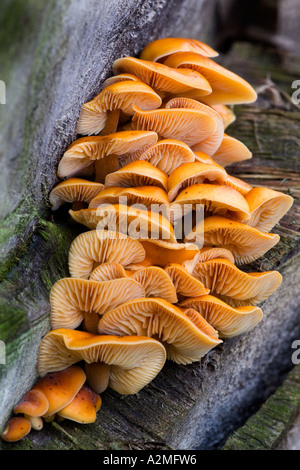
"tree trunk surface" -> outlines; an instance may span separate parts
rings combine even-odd
[[[0,105],[0,155],[2,166],[0,177],[0,257],[0,338],[6,344],[6,364],[0,366],[0,430],[5,425],[13,407],[36,380],[36,362],[40,340],[50,328],[49,317],[49,291],[56,280],[68,276],[67,259],[70,243],[79,232],[52,221],[48,200],[49,192],[57,182],[56,169],[63,152],[76,137],[76,125],[81,105],[100,92],[102,81],[112,74],[111,67],[114,60],[125,55],[137,56],[147,43],[159,37],[172,36],[192,37],[213,43],[217,2],[189,0],[180,1],[114,0],[110,2],[87,0],[80,2],[72,0],[42,2],[14,0],[15,10],[10,12],[9,1],[4,1],[0,19],[0,45],[1,80],[6,83],[7,105]],[[0,443],[0,449],[210,449],[221,448],[229,435],[242,425],[277,388],[292,368],[292,341],[300,338],[299,203],[300,112],[298,106],[291,102],[291,83],[299,77],[300,59],[286,52],[281,54],[271,47],[264,47],[247,42],[236,42],[227,54],[220,58],[220,62],[250,81],[258,89],[259,97],[255,105],[234,107],[238,118],[226,131],[246,144],[254,154],[251,160],[228,168],[229,173],[240,177],[254,186],[266,186],[295,196],[294,206],[274,229],[282,237],[277,246],[244,270],[261,271],[277,269],[283,274],[283,285],[262,305],[264,320],[251,332],[229,340],[209,353],[200,363],[184,366],[168,362],[154,381],[135,396],[122,396],[108,389],[102,396],[103,403],[95,423],[83,426],[69,421],[46,423],[42,432],[33,431],[21,441],[14,444]]]

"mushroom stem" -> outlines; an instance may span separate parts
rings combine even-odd
[[[120,114],[120,110],[118,109],[114,109],[116,110],[108,111],[107,114],[107,119],[104,127],[99,135],[103,136],[104,135],[108,135],[116,132],[118,125]]]
[[[84,316],[83,325],[84,330],[90,333],[97,334],[98,334],[98,325],[100,318],[99,314],[96,312],[84,312]]]
[[[105,178],[109,173],[113,173],[119,169],[119,163],[118,156],[113,154],[106,156],[100,160],[96,160],[95,165],[96,174],[95,177],[95,181],[99,183],[105,183]]]
[[[85,372],[87,377],[87,381],[89,385],[95,392],[100,394],[105,391],[107,387],[109,382],[110,370],[110,365],[103,362],[96,362],[92,363],[85,363]]]
[[[79,210],[84,209],[87,207],[87,203],[86,203],[83,201],[74,201],[72,204],[72,210],[75,211]]]
[[[41,417],[36,417],[30,416],[25,414],[24,417],[30,421],[32,429],[36,430],[38,431],[43,429],[43,421]]]

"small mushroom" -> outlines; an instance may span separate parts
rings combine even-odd
[[[83,176],[88,177],[96,175],[96,181],[100,183],[104,183],[106,174],[119,168],[119,159],[121,155],[134,153],[141,150],[143,151],[148,147],[156,142],[158,137],[156,133],[151,131],[131,131],[123,131],[103,136],[82,137],[73,142],[67,149],[59,163],[58,168],[58,177],[62,179],[69,178],[76,176]]]
[[[50,303],[51,307],[50,316],[51,325],[53,329],[62,328],[68,328],[73,329],[79,327],[83,321],[85,331],[93,332],[97,331],[97,324],[101,315],[110,309],[115,307],[128,300],[145,296],[145,291],[141,284],[130,278],[121,278],[103,282],[99,282],[91,280],[72,278],[64,278],[57,281],[52,287],[50,294]]]
[[[162,62],[170,55],[179,52],[193,52],[209,57],[215,57],[219,55],[216,51],[206,44],[198,40],[184,38],[171,37],[159,39],[149,43],[142,51],[140,55],[140,59],[145,60],[157,62]]]
[[[177,168],[169,175],[168,182],[168,197],[171,202],[177,197],[179,192],[180,192],[189,186],[196,184],[200,184],[210,182],[216,183],[223,184],[227,177],[227,173],[221,166],[197,162],[192,163],[186,163]]]
[[[104,186],[103,184],[82,179],[76,178],[71,178],[61,182],[54,187],[50,193],[49,198],[52,207],[50,208],[54,211],[58,209],[62,204],[67,203],[73,203],[72,208],[76,210],[83,208],[90,203],[90,202],[97,194],[101,192]]]
[[[197,101],[196,100],[182,97],[173,98],[166,103],[165,107],[168,109],[178,108],[182,108],[193,109],[198,110],[211,117],[215,120],[216,125],[216,129],[214,133],[203,140],[193,145],[192,150],[195,151],[200,151],[205,153],[210,156],[214,155],[220,146],[222,142],[224,135],[224,125],[222,117],[218,113],[215,109]]]
[[[276,224],[288,211],[291,207],[293,203],[293,198],[287,194],[264,187],[256,187],[247,192],[245,197],[249,205],[251,216],[247,223],[247,225],[254,227],[264,232],[269,232]]]
[[[97,393],[102,393],[108,386],[121,394],[135,394],[152,381],[161,370],[165,363],[166,357],[165,349],[161,343],[152,338],[137,336],[126,336],[122,337],[106,335],[97,335],[76,330],[60,329],[51,331],[41,340],[37,364],[39,374],[42,376],[55,370],[61,370],[80,361],[85,362],[88,385]]]
[[[30,421],[32,429],[39,430],[43,429],[43,420],[40,418],[48,411],[49,403],[46,396],[38,390],[28,390],[22,398],[20,402],[14,407],[13,412],[16,414],[22,414]]]
[[[207,57],[201,55],[193,52],[179,52],[169,56],[164,62],[165,65],[176,68],[187,68],[200,73],[207,79],[212,88],[212,92],[208,95],[201,100],[208,105],[223,104],[252,103],[257,99],[257,95],[254,89],[246,80]]]
[[[27,418],[19,416],[18,417],[14,417],[9,420],[4,430],[1,435],[2,439],[5,441],[10,442],[14,442],[18,441],[27,435],[31,430],[31,424],[30,422]]]
[[[242,180],[236,177],[227,174],[225,181],[221,183],[232,188],[233,188],[239,192],[245,197],[252,188],[249,184]],[[248,226],[250,224],[248,223],[250,219],[247,222]],[[246,201],[248,202],[247,198],[246,196]]]
[[[213,259],[219,258],[226,259],[232,263],[236,262],[232,254],[228,249],[222,248],[218,248],[202,247],[192,260],[183,261],[182,266],[191,274],[197,270],[197,264]]]
[[[275,271],[259,272],[247,273],[242,271],[232,263],[225,259],[216,258],[201,263],[197,263],[194,268],[192,274],[204,284],[209,289],[211,294],[220,298],[228,304],[234,307],[256,305],[269,297],[280,285],[282,281],[282,277],[279,272]]]
[[[195,162],[203,163],[208,164],[217,165],[220,167],[222,166],[218,164],[210,157],[210,156],[203,152],[199,151],[194,151],[195,158]]]
[[[162,299],[156,298],[141,298],[134,301],[124,303],[119,307],[108,312],[103,316],[99,322],[98,330],[100,334],[133,335],[139,335],[151,337],[159,339],[166,348],[167,358],[175,362],[182,364],[188,364],[195,361],[199,361],[207,352],[222,342],[217,338],[217,332],[207,324],[211,334],[207,334],[207,330],[199,329],[184,313],[180,308]]]
[[[156,110],[146,111],[141,110],[136,106],[134,115],[132,119],[132,128],[139,130],[151,130],[156,132],[160,138],[171,139],[182,141],[191,147],[208,138],[214,134],[216,130],[216,122],[214,118],[206,113],[197,109],[181,108],[160,108]]]
[[[69,364],[70,367],[64,368],[64,370],[52,370],[46,375],[39,379],[37,383],[32,388],[32,390],[37,390],[44,394],[48,400],[49,406],[47,412],[42,416],[47,418],[55,414],[70,403],[86,381],[86,375],[82,368],[75,365]]]
[[[124,266],[134,263],[139,263],[143,261],[145,257],[145,251],[141,243],[137,240],[131,238],[125,234],[118,232],[114,232],[98,230],[90,230],[79,235],[72,241],[69,252],[69,267],[70,275],[75,278],[81,278],[88,279],[94,268],[99,264],[110,262],[116,262]]]
[[[182,301],[179,305],[183,308],[196,310],[204,319],[218,331],[221,338],[230,338],[242,334],[251,330],[263,319],[263,311],[258,306],[243,306],[234,308],[217,298],[211,295],[204,295],[204,296],[186,299]],[[189,316],[189,312],[185,309],[185,314]]]
[[[92,230],[96,230],[101,231],[106,230],[125,233],[135,239],[146,238],[153,238],[160,239],[172,242],[176,242],[176,238],[174,233],[174,229],[169,220],[162,213],[141,209],[134,206],[127,206],[123,204],[115,204],[113,205],[106,205],[96,208],[82,209],[78,211],[74,211],[70,210],[69,213],[74,220]]]
[[[211,86],[205,77],[200,73],[184,69],[176,70],[160,63],[135,58],[130,56],[122,58],[116,60],[113,65],[113,71],[114,75],[125,73],[129,73],[133,74],[156,91],[161,96],[172,94],[184,93],[190,91],[197,91],[198,96],[203,96],[211,93]]]
[[[113,186],[114,187],[125,187],[150,186],[156,186],[162,189],[167,190],[167,175],[162,171],[150,163],[146,161],[141,161],[137,160],[139,161],[134,161],[126,165],[113,173],[108,174],[105,179],[105,188]]]
[[[83,385],[82,387],[72,400],[71,403],[57,412],[57,416],[61,418],[71,420],[82,424],[86,424],[95,422],[96,418],[96,412],[100,409],[102,402],[100,395],[93,391],[89,386]]]
[[[206,215],[218,214],[233,220],[240,221],[247,221],[250,217],[250,212],[248,204],[246,200],[239,192],[232,188],[224,185],[206,184],[194,184],[182,190],[170,205],[171,220],[177,220],[183,216],[183,209],[188,209],[188,205],[195,210],[197,205],[203,205],[205,213]]]
[[[77,129],[78,134],[86,135],[99,134],[106,135],[116,132],[121,112],[128,120],[133,113],[133,105],[136,104],[142,109],[148,110],[157,108],[161,106],[161,98],[147,84],[140,81],[126,80],[128,81],[119,81],[106,87],[92,100],[86,103],[82,106],[78,122]]]
[[[280,239],[279,235],[272,233],[266,233],[242,223],[219,216],[212,216],[204,219],[204,231],[203,235],[204,241],[204,246],[213,247],[225,248],[232,252],[235,259],[236,263],[240,265],[249,263],[259,258],[276,245]],[[185,238],[185,242],[193,242],[200,228],[201,235],[203,231],[203,224],[199,227],[195,226],[191,232]]]
[[[140,79],[134,75],[132,74],[127,73],[123,73],[118,75],[112,76],[108,78],[103,82],[102,89],[103,89],[109,86],[118,82],[131,80],[134,81],[140,81]]]
[[[252,158],[252,154],[248,148],[241,141],[226,134],[225,133],[220,146],[213,156],[213,160],[217,163],[223,167],[225,167],[233,163],[244,161]]]

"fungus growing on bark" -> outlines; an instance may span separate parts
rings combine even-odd
[[[188,364],[195,361],[199,361],[206,353],[216,346],[221,343],[215,330],[207,323],[205,330],[198,328],[184,313],[180,308],[162,299],[154,298],[141,298],[134,301],[124,303],[119,307],[108,312],[103,316],[99,322],[98,330],[100,334],[133,335],[152,337],[159,339],[166,349],[168,359],[181,364]]]
[[[119,167],[119,158],[124,154],[129,154],[145,149],[156,142],[158,137],[156,133],[151,131],[137,131],[131,130],[118,132],[103,136],[82,137],[74,141],[67,149],[59,163],[58,168],[58,177],[62,179],[77,176],[84,176],[89,177],[95,175],[96,181],[104,184],[105,176],[112,171],[116,171]]]
[[[42,376],[53,371],[62,370],[81,361],[85,361],[85,370],[89,386],[97,393],[102,393],[107,387],[111,388],[121,394],[135,394],[152,381],[161,370],[166,360],[166,350],[160,342],[148,337],[138,336],[123,336],[97,335],[76,330],[62,329],[50,331],[41,341],[37,365],[39,374]]]
[[[141,284],[130,278],[123,278],[102,282],[90,280],[74,278],[63,278],[56,282],[53,286],[50,293],[50,301],[51,309],[50,314],[51,326],[53,329],[62,328],[74,329],[83,324],[85,330],[93,333],[97,331],[97,324],[101,315],[102,315],[108,310],[115,307],[128,300],[145,296],[145,291]]]

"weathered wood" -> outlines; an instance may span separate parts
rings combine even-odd
[[[102,80],[110,74],[113,60],[124,54],[136,55],[145,44],[155,37],[179,34],[205,39],[197,18],[207,2],[158,2],[153,15],[152,2],[137,2],[127,5],[132,14],[124,14],[118,1],[101,10],[95,1],[84,1],[74,17],[74,2],[53,2],[44,11],[37,9],[35,20],[26,27],[32,30],[32,37],[25,62],[31,53],[37,53],[37,61],[24,77],[20,93],[13,98],[13,87],[7,101],[16,105],[21,96],[32,90],[20,111],[24,114],[13,130],[8,123],[1,129],[9,177],[3,187],[4,197],[1,250],[2,254],[0,297],[2,307],[0,315],[0,337],[7,342],[7,364],[0,367],[0,425],[4,424],[12,407],[36,379],[35,363],[40,339],[49,328],[49,291],[54,281],[67,275],[66,261],[69,244],[76,232],[50,222],[47,197],[56,180],[56,166],[65,148],[75,137],[76,122],[81,104],[99,91]],[[270,299],[262,304],[265,317],[262,323],[249,334],[229,340],[198,363],[183,367],[169,363],[154,381],[137,395],[123,397],[109,390],[103,394],[103,404],[95,424],[84,426],[68,422],[46,424],[43,431],[30,433],[23,441],[10,445],[0,442],[0,448],[50,449],[211,448],[220,447],[229,434],[239,427],[276,388],[291,367],[291,343],[300,337],[298,247],[299,206],[297,199],[291,211],[274,230],[282,235],[280,243],[264,257],[252,265],[254,269],[280,269],[284,277],[283,285]],[[287,57],[283,60],[273,51],[238,43],[229,55],[222,59],[227,66],[259,85],[265,85],[267,74],[284,92],[277,102],[266,88],[255,105],[237,107],[237,121],[228,129],[229,133],[241,139],[254,153],[252,160],[228,170],[250,182],[270,186],[279,185],[282,191],[296,191],[299,180],[297,161],[300,155],[299,112],[287,98],[291,82],[298,77],[299,59]],[[186,17],[183,10],[188,6],[194,13]],[[17,191],[13,184],[13,172],[17,173]],[[12,67],[11,72],[16,83],[16,70]],[[35,2],[26,2],[27,8],[32,8]],[[24,17],[24,10],[18,14],[21,22]],[[11,62],[16,50],[11,46]],[[114,11],[113,20],[108,19],[110,11]],[[3,79],[9,84],[9,71]],[[10,109],[8,115],[14,116],[15,111]],[[0,108],[2,122],[5,112]]]

